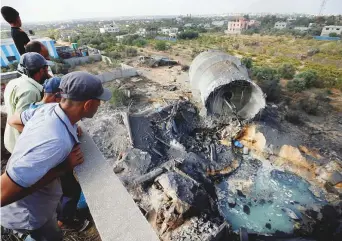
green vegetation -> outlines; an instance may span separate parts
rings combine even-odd
[[[283,64],[279,67],[278,72],[281,78],[290,79],[292,79],[294,77],[296,70],[294,66],[291,64],[285,63]]]
[[[163,41],[159,40],[161,41],[156,41],[155,46],[154,46],[156,50],[163,51],[167,50],[167,46],[166,41]]]
[[[112,97],[109,102],[115,107],[120,106],[125,104],[127,100],[127,98],[125,94],[121,89],[114,87],[111,88],[112,93]]]
[[[180,32],[182,33],[178,34],[178,38],[181,39],[194,39],[199,37],[199,36],[198,32],[190,31],[183,31],[185,32]]]
[[[338,37],[338,34],[336,33],[331,33],[330,32],[329,37]]]
[[[251,69],[253,66],[253,62],[251,58],[247,57],[247,58],[245,57],[241,59],[241,63],[245,65],[247,69]]]
[[[263,91],[267,96],[267,100],[276,102],[278,101],[280,96],[281,90],[279,83],[280,80],[277,69],[273,69],[268,67],[254,67],[252,70],[252,74],[255,79],[256,77],[257,83]]]

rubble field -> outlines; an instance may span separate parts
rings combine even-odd
[[[341,123],[339,113],[332,113],[330,118],[325,120],[323,129],[320,119],[311,119],[303,113],[303,121],[299,126],[289,122],[286,117],[289,111],[285,103],[273,104],[269,103],[253,118],[244,121],[234,114],[219,117],[206,113],[196,97],[192,95],[186,73],[179,66],[150,69],[138,66],[141,76],[118,80],[105,84],[110,88],[118,88],[130,92],[126,105],[113,107],[110,103],[103,104],[94,119],[85,120],[85,125],[113,170],[119,177],[161,240],[248,240],[292,240],[342,240],[341,204],[342,190],[342,163],[340,157],[342,153]],[[332,126],[335,131],[324,131]]]

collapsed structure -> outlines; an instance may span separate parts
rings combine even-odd
[[[210,50],[199,54],[193,61],[190,67],[189,73],[191,86],[196,91],[197,89],[200,93],[201,99],[209,114],[211,114],[223,116],[235,113],[242,119],[252,119],[261,109],[265,107],[266,103],[264,95],[260,87],[250,80],[247,69],[238,58],[219,51]]]

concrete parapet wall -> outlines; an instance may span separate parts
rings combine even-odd
[[[121,67],[113,69],[113,70],[109,72],[105,72],[98,75],[97,76],[102,82],[106,82],[111,81],[115,79],[122,78],[130,77],[138,75],[138,73],[136,69],[130,66],[123,64],[121,64]]]
[[[140,241],[144,240],[149,241],[158,241],[159,239],[148,222],[142,214],[130,195],[122,184],[118,177],[114,173],[111,167],[105,160],[103,156],[87,132],[85,132],[81,138],[81,147],[84,157],[84,163],[76,167],[75,170],[88,204],[89,208],[102,241]],[[81,122],[80,126],[85,130],[84,126]]]
[[[100,61],[102,60],[102,56],[99,54],[94,55],[81,57],[76,57],[68,59],[64,59],[63,62],[68,64],[72,66],[72,67],[75,66],[86,63],[88,63],[91,59],[95,61]]]

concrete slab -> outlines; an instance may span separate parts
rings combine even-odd
[[[81,139],[81,148],[84,155],[84,163],[75,168],[76,173],[97,228],[103,241],[140,241],[144,240],[155,241],[159,240],[156,234],[139,209],[117,176],[116,176],[87,132],[84,133]],[[82,123],[80,125],[84,131],[86,129]]]

